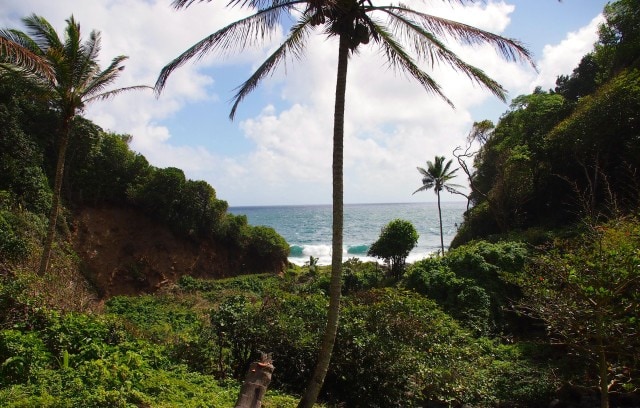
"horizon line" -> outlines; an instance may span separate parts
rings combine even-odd
[[[330,203],[309,203],[305,204],[260,204],[238,205],[229,205],[228,209],[235,208],[258,208],[281,207],[309,207],[314,206],[319,207],[321,206],[326,207],[330,207],[333,205]],[[373,202],[365,203],[361,202],[357,203],[344,203],[344,206],[363,205],[395,205],[418,204],[437,204],[437,201],[421,201],[417,202]],[[466,204],[466,201],[450,201],[441,201],[441,203],[459,203]]]

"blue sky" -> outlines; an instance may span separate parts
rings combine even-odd
[[[337,43],[318,34],[311,37],[304,59],[291,62],[268,79],[241,105],[234,123],[228,120],[234,88],[241,84],[284,35],[281,30],[264,46],[231,56],[210,55],[193,64],[186,64],[174,73],[160,99],[142,91],[90,106],[85,115],[106,129],[133,135],[132,149],[144,154],[155,167],[181,167],[189,178],[207,180],[231,206],[331,203],[331,131]],[[437,155],[450,156],[455,146],[462,145],[473,121],[498,118],[509,106],[445,68],[432,72],[456,107],[455,111],[403,75],[389,71],[373,46],[351,59],[348,81],[345,144],[345,203],[433,201],[433,192],[410,195],[421,183],[416,168]],[[174,11],[169,0],[111,0],[93,1],[55,0],[0,0],[0,27],[23,28],[19,19],[33,12],[44,17],[61,32],[66,20],[72,13],[81,24],[86,37],[92,28],[102,32],[103,44],[101,55],[105,64],[119,54],[130,56],[118,85],[153,84],[162,66],[198,40],[248,12],[244,10],[224,8],[225,1],[197,4],[185,10]],[[536,85],[552,89],[557,75],[570,73],[597,38],[598,17],[607,1],[595,0],[513,0],[477,2],[473,7],[461,8],[440,0],[412,1],[408,4],[425,11],[461,21],[524,42],[533,54],[538,71],[523,63],[505,63],[491,49],[467,49],[452,45],[462,57],[486,71],[509,91],[509,98],[532,91]]]

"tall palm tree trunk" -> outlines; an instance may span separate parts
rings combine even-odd
[[[441,247],[441,251],[442,249],[441,255],[444,256],[444,251],[443,234],[442,219],[441,210],[440,193],[441,192],[437,191],[437,201],[438,205],[439,221],[440,233]]]
[[[62,124],[58,149],[58,155],[56,165],[55,177],[53,194],[46,239],[45,239],[43,251],[40,262],[39,271],[38,271],[41,276],[45,275],[48,269],[53,243],[55,238],[56,228],[60,205],[61,189],[64,173],[65,160],[69,137],[72,117],[64,119]]]
[[[343,155],[344,121],[347,70],[348,66],[349,49],[346,36],[340,35],[339,48],[336,90],[334,118],[333,147],[333,200],[332,204],[333,222],[332,251],[332,269],[329,293],[330,299],[326,326],[319,351],[317,364],[312,377],[299,403],[297,408],[311,408],[316,401],[328,370],[338,328],[342,280],[343,215]]]

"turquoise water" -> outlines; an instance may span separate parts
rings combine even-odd
[[[408,257],[408,262],[413,262],[437,251],[440,247],[439,227],[437,203],[407,203],[403,204],[347,204],[344,208],[344,237],[343,260],[353,257],[370,260],[366,255],[370,245],[378,239],[381,229],[393,219],[398,218],[412,222],[419,235],[419,241],[417,246]],[[234,214],[247,216],[249,224],[271,226],[291,245],[289,261],[301,265],[308,261],[310,256],[319,257],[319,264],[327,265],[331,263],[332,209],[330,205],[302,206],[231,207],[229,211]],[[466,202],[448,202],[442,204],[443,229],[445,249],[452,240],[466,208]]]

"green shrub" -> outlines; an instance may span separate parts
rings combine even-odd
[[[477,241],[450,251],[443,259],[444,264],[453,271],[457,277],[472,280],[474,285],[483,289],[491,300],[491,319],[494,323],[496,330],[501,331],[505,330],[510,331],[515,329],[521,323],[516,315],[508,312],[511,308],[513,302],[518,300],[522,295],[520,290],[513,282],[512,277],[523,269],[529,252],[525,244],[510,241],[494,243],[483,241]]]
[[[125,319],[131,330],[141,337],[156,342],[163,342],[168,340],[187,339],[199,332],[202,322],[195,312],[173,301],[170,297],[166,298],[155,296],[146,295],[134,297],[119,296],[109,299],[105,305],[108,312],[120,316]]]
[[[35,371],[40,368],[46,367],[49,362],[49,354],[42,340],[38,337],[36,333],[24,333],[14,330],[2,330],[0,333],[0,385],[6,386],[10,384],[15,384],[29,381],[33,376]]]
[[[413,225],[408,221],[396,219],[390,222],[383,228],[377,241],[372,244],[368,251],[367,255],[384,259],[390,266],[390,275],[398,280],[404,271],[405,260],[411,251],[417,244],[419,236]]]
[[[436,301],[444,310],[478,335],[487,335],[495,326],[491,319],[491,301],[485,290],[477,285],[474,280],[457,276],[447,265],[444,258],[427,258],[413,264],[409,269],[404,280],[405,287],[416,291]]]
[[[282,236],[279,235],[273,228],[264,226],[254,226],[248,228],[248,241],[246,245],[246,257],[245,262],[251,264],[251,270],[259,272],[264,272],[276,270],[281,270],[286,263],[289,252],[289,245]]]
[[[219,279],[199,279],[186,275],[182,276],[178,282],[179,287],[186,292],[200,292],[211,293],[211,297],[215,299],[219,294],[219,292],[229,292],[248,293],[260,295],[268,288],[276,286],[280,283],[280,278],[271,274],[259,274],[255,275],[244,275],[231,278]]]
[[[429,406],[440,403],[449,404],[473,403],[489,398],[492,390],[484,385],[483,370],[489,366],[491,359],[473,341],[471,336],[438,308],[434,302],[414,293],[387,288],[360,293],[346,300],[335,350],[334,364],[327,379],[327,387],[333,399],[345,402],[347,406],[362,407],[396,407]]]
[[[377,263],[369,262],[363,262],[357,258],[351,258],[343,263],[343,294],[347,294],[370,289],[380,287],[385,283],[385,275],[384,271],[380,269]]]
[[[8,211],[0,210],[0,262],[13,261],[19,261],[25,259],[29,253],[28,248],[28,244],[26,240],[20,236],[20,233],[15,226],[16,222],[14,215]]]
[[[464,219],[460,227],[450,245],[451,249],[456,248],[477,239],[486,239],[491,235],[496,234],[500,231],[489,206],[488,202],[484,201],[470,209],[464,214]]]

